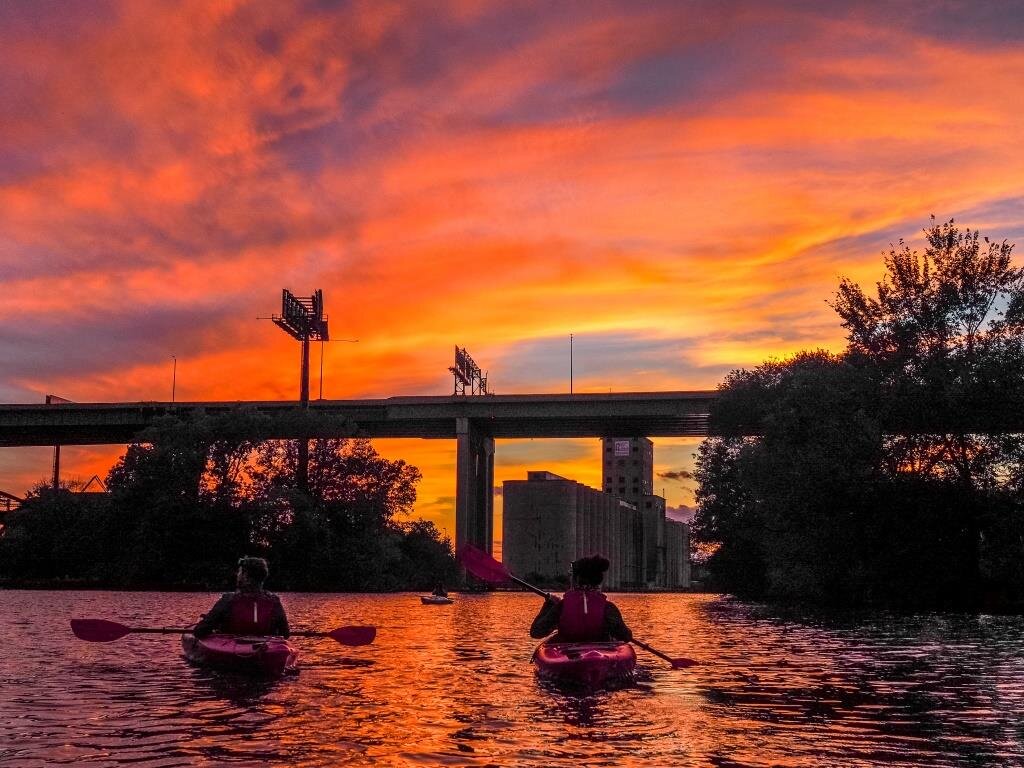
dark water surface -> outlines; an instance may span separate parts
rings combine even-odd
[[[635,688],[584,696],[552,690],[537,682],[529,661],[533,645],[525,632],[539,601],[530,594],[457,595],[455,606],[421,606],[416,595],[283,595],[294,627],[327,628],[347,624],[375,624],[379,633],[374,646],[348,649],[329,640],[300,640],[303,672],[275,683],[260,683],[190,668],[181,661],[178,636],[135,635],[107,645],[78,642],[67,628],[70,617],[103,617],[138,626],[188,624],[213,603],[214,594],[0,591],[0,765],[184,766],[232,763],[240,765],[761,766],[1024,766],[1024,618],[1010,617],[839,615],[783,618],[761,607],[695,595],[614,595],[637,636],[675,655],[701,658],[705,666],[674,671],[641,650],[641,676]]]

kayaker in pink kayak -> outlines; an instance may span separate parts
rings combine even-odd
[[[597,555],[579,559],[572,564],[573,586],[561,599],[550,595],[531,625],[530,634],[533,638],[544,638],[557,628],[559,640],[567,642],[594,642],[612,639],[627,641],[632,640],[632,633],[623,620],[619,609],[600,591],[600,585],[610,564],[606,558]]]
[[[263,589],[263,584],[269,572],[266,559],[254,557],[244,557],[239,560],[236,578],[237,591],[230,593],[225,593],[195,627],[192,631],[195,637],[202,638],[214,633],[251,636],[277,636],[286,638],[291,635],[284,608],[278,596]]]

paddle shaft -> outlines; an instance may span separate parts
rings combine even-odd
[[[165,627],[161,628],[127,628],[128,633],[137,634],[178,634],[190,632],[194,628],[190,627],[177,628],[171,627]]]
[[[192,627],[184,628],[131,628],[127,631],[134,634],[172,634],[187,633],[192,631]],[[290,633],[290,637],[329,637],[331,633],[320,631],[294,631]]]
[[[667,661],[675,666],[677,662],[677,660],[637,639],[633,638],[631,642],[636,645],[649,652]]]
[[[551,599],[551,594],[513,575],[509,574],[508,578],[515,583],[547,599]]]

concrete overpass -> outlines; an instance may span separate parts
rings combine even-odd
[[[490,551],[493,533],[494,440],[511,438],[658,437],[706,435],[710,405],[717,395],[714,390],[646,393],[493,395],[473,397],[397,397],[374,400],[311,400],[308,413],[351,422],[359,436],[377,438],[457,439],[456,518],[456,546],[469,541]],[[64,403],[44,405],[0,405],[0,447],[103,444],[127,444],[157,419],[168,415],[186,417],[196,413],[216,415],[244,408],[271,416],[270,438],[297,439],[294,422],[287,417],[303,412],[297,401]],[[337,436],[347,436],[347,431],[339,428]]]

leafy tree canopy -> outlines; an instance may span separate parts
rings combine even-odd
[[[308,491],[299,490],[295,481],[298,451],[296,440],[269,440],[270,422],[265,415],[242,410],[213,417],[198,413],[184,420],[170,418],[157,422],[126,450],[107,476],[107,494],[77,494],[68,489],[37,488],[9,522],[0,543],[0,576],[136,587],[219,587],[230,584],[234,561],[242,554],[258,553],[271,559],[273,587],[319,590],[427,588],[439,581],[453,582],[457,574],[450,543],[430,522],[410,520],[421,475],[416,467],[380,456],[367,439],[322,437],[310,441],[310,481]],[[352,434],[353,427],[299,414],[289,428],[294,434]]]
[[[984,604],[1012,605],[1024,592],[1019,563],[1024,557],[1024,451],[1019,416],[1024,399],[1024,271],[1012,265],[1012,245],[983,238],[978,232],[933,222],[925,232],[926,249],[920,254],[902,242],[884,257],[885,274],[873,296],[845,278],[831,302],[849,336],[844,353],[807,352],[728,375],[712,414],[712,430],[723,436],[705,441],[698,456],[698,507],[693,536],[711,555],[707,563],[713,580],[723,589],[757,597],[835,602],[967,607]]]

